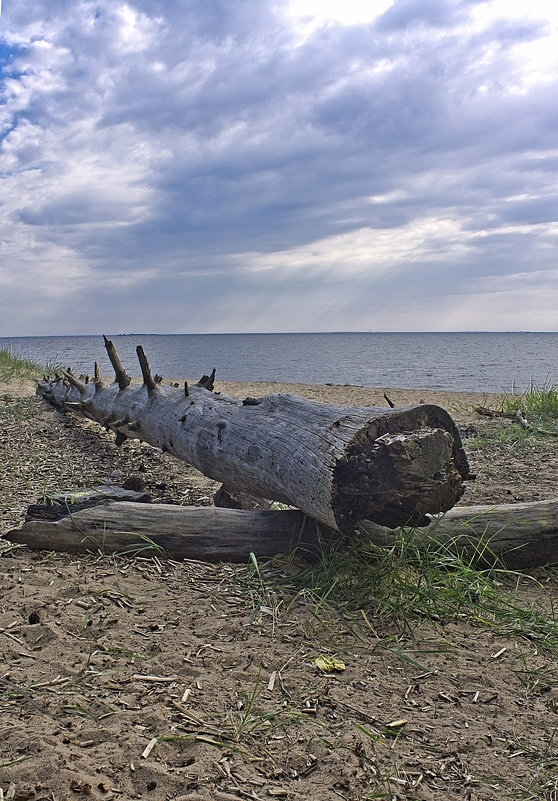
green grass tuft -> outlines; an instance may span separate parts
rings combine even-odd
[[[2,348],[0,351],[0,381],[10,383],[25,380],[39,380],[49,368],[40,365],[32,360],[16,356],[9,348]]]
[[[406,541],[404,535],[390,547],[378,547],[361,536],[344,549],[325,551],[318,563],[293,570],[292,566],[259,562],[256,571],[253,561],[237,574],[241,593],[254,609],[256,597],[260,597],[262,606],[274,608],[278,614],[298,603],[308,606],[320,624],[336,620],[359,636],[369,636],[372,631],[392,652],[396,643],[415,641],[418,624],[425,621],[435,626],[443,626],[452,621],[460,621],[505,638],[516,638],[536,645],[539,654],[555,658],[558,654],[558,610],[550,599],[547,603],[522,601],[517,592],[518,583],[528,578],[501,567],[496,561],[491,569],[478,569],[471,559],[457,555],[434,542],[428,547]],[[543,586],[533,577],[532,582],[542,590]]]
[[[517,395],[504,396],[502,404],[502,410],[507,413],[521,412],[523,416],[532,427],[543,429],[549,429],[558,433],[558,386],[538,387],[532,384],[524,393]]]

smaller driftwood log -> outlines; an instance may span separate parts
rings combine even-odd
[[[97,486],[66,493],[44,495],[27,508],[27,517],[33,519],[56,520],[76,513],[84,509],[116,501],[125,501],[141,503],[151,503],[151,497],[147,491],[141,490],[133,490],[126,487],[111,485],[99,485]]]
[[[297,510],[255,511],[208,507],[181,506],[130,502],[113,502],[75,510],[69,505],[64,516],[54,520],[34,517],[26,521],[22,528],[9,532],[7,537],[11,542],[25,544],[35,549],[75,553],[99,552],[127,555],[162,556],[179,560],[190,559],[212,562],[222,561],[245,562],[251,553],[264,557],[299,550],[300,554],[308,559],[314,558],[319,552],[323,541],[334,533],[318,529],[315,523]],[[35,507],[29,507],[29,513],[36,514]]]
[[[112,502],[77,511],[68,505],[63,516],[56,520],[48,519],[35,506],[29,507],[29,514],[38,514],[38,518],[28,519],[20,529],[9,532],[7,538],[13,542],[25,544],[32,548],[77,553],[103,551],[107,553],[161,555],[176,559],[245,562],[252,552],[259,558],[297,550],[300,555],[311,560],[326,546],[339,541],[339,534],[319,526],[297,510],[270,511],[181,506],[128,502]],[[442,546],[448,553],[462,556],[476,566],[488,568],[500,563],[511,569],[525,569],[558,561],[558,498],[541,501],[506,505],[457,507],[434,519],[427,528],[393,530],[365,521],[360,524],[361,535],[378,545],[390,547],[402,539],[424,548]]]
[[[428,527],[410,529],[404,528],[396,532],[368,521],[362,521],[361,529],[374,543],[383,546],[392,546],[399,537],[418,546],[429,547],[444,546],[452,553],[461,555],[477,566],[490,567],[499,563],[511,569],[523,569],[558,562],[558,497],[547,500],[510,504],[460,506],[434,518]]]

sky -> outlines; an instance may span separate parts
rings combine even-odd
[[[558,330],[558,2],[552,0],[108,0],[2,0],[0,23],[0,336],[71,334],[308,331]]]

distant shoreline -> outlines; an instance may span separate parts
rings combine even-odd
[[[488,330],[478,329],[456,330],[370,330],[310,331],[281,331],[259,332],[174,332],[167,333],[157,332],[123,332],[106,334],[108,338],[115,337],[171,337],[194,336],[278,336],[347,335],[364,335],[368,334],[377,335],[478,335],[493,335],[558,334],[558,330]],[[93,337],[103,338],[101,333],[71,333],[69,334],[0,334],[0,343],[4,340]]]

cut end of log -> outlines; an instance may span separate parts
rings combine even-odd
[[[335,470],[333,507],[339,531],[351,535],[360,519],[380,521],[387,527],[396,528],[403,525],[424,526],[431,522],[427,515],[446,511],[454,506],[464,493],[463,482],[470,473],[457,428],[451,418],[443,409],[434,406],[420,405],[400,412],[397,417],[374,420],[372,424],[358,433],[346,454]],[[431,426],[438,420],[440,428]]]

